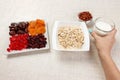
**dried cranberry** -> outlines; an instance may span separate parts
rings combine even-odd
[[[11,51],[10,48],[7,48],[7,51],[10,52]]]
[[[10,37],[10,41],[9,48],[6,50],[9,52],[13,50],[21,50],[26,48],[28,43],[27,41],[28,35],[29,34],[23,34],[19,35]]]

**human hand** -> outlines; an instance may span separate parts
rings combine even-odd
[[[113,45],[115,41],[115,35],[117,30],[115,29],[109,33],[105,36],[100,36],[96,34],[98,33],[92,32],[92,36],[94,37],[96,45],[97,48],[99,53],[101,54],[104,53],[108,53],[105,55],[110,55],[111,50]]]

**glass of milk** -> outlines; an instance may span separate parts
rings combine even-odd
[[[115,28],[115,24],[114,23],[111,19],[107,18],[104,18],[100,17],[96,19],[95,22],[93,30],[99,35],[101,36],[105,36],[106,35],[110,32]]]

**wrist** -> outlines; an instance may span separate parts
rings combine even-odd
[[[110,54],[112,52],[109,50],[98,50],[98,51],[101,55],[103,53]]]
[[[99,50],[98,52],[100,57],[111,57],[110,53],[112,52],[108,51],[104,50],[105,51]]]

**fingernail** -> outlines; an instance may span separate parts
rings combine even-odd
[[[94,31],[92,29],[88,29],[90,34],[91,33]]]

